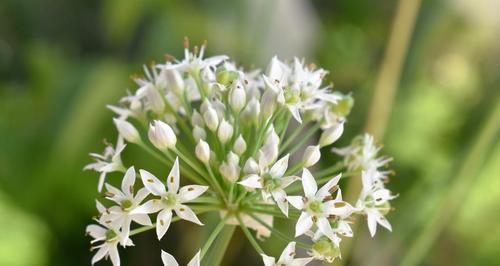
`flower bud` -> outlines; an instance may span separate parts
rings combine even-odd
[[[243,122],[257,124],[259,121],[259,117],[261,106],[260,108],[260,104],[254,97],[247,105],[243,111],[242,118]]]
[[[217,134],[220,141],[224,144],[229,140],[230,140],[233,134],[233,126],[224,119],[223,119],[219,126]]]
[[[207,142],[206,142],[201,139],[200,139],[195,149],[195,153],[198,159],[204,163],[206,164],[209,162],[210,156],[210,148]]]
[[[212,131],[218,130],[217,129],[219,122],[218,116],[216,110],[210,106],[207,109],[203,115],[205,122],[206,126]]]
[[[344,129],[343,125],[343,121],[323,131],[320,137],[319,143],[320,147],[323,147],[331,144],[338,140],[342,134]]]
[[[247,147],[246,143],[241,134],[240,134],[238,138],[236,140],[234,145],[233,150],[236,154],[240,155],[240,156],[246,151]]]
[[[147,101],[148,101],[148,105],[151,109],[151,110],[157,114],[163,114],[165,107],[165,103],[163,99],[164,98],[158,90],[153,84],[149,83],[144,87],[144,91]]]
[[[193,136],[196,142],[197,142],[201,139],[205,140],[206,138],[206,131],[202,128],[198,126],[194,126],[193,131]]]
[[[321,156],[320,150],[320,146],[318,145],[314,146],[309,146],[305,149],[302,160],[303,164],[303,167],[307,168],[312,166],[316,164],[319,160]]]
[[[241,82],[237,81],[234,87],[230,90],[229,95],[229,103],[232,109],[237,113],[241,111],[245,105],[246,103],[246,93]]]
[[[262,97],[261,112],[262,117],[266,120],[271,117],[276,108],[276,93],[269,89],[267,89],[264,93]]]
[[[252,158],[249,158],[246,162],[243,170],[245,174],[256,174],[259,170],[259,166],[256,161]]]
[[[177,139],[175,134],[171,127],[167,124],[159,120],[155,120],[151,123],[148,134],[149,139],[154,146],[160,150],[165,151],[168,149],[175,147]]]
[[[185,86],[185,84],[181,74],[176,69],[170,68],[165,68],[165,70],[163,71],[168,84],[173,92],[177,95],[181,95],[183,93]]]
[[[141,141],[139,133],[137,130],[132,124],[125,120],[119,119],[114,118],[113,120],[118,130],[120,135],[127,141],[131,143],[140,143]]]
[[[202,127],[204,126],[204,122],[203,118],[197,110],[194,110],[191,117],[191,124],[194,126]]]
[[[240,173],[240,169],[238,165],[239,159],[239,157],[235,154],[231,152],[228,155],[227,161],[222,163],[219,168],[220,173],[227,179],[232,183],[234,183],[238,180]]]

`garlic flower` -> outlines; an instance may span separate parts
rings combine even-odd
[[[344,148],[330,147],[341,139],[354,101],[351,95],[335,91],[323,82],[327,71],[295,57],[290,63],[273,57],[265,71],[242,69],[224,55],[204,58],[206,44],[190,50],[187,38],[184,44],[184,58],[144,68],[144,76],[134,78],[138,89],[129,92],[115,105],[106,106],[117,115],[113,120],[117,131],[116,146],[109,145],[102,154],[90,154],[95,161],[83,169],[99,172],[98,190],[105,202],[97,201],[97,224],[89,225],[87,231],[97,252],[92,259],[92,264],[104,258],[110,258],[112,265],[121,265],[117,246],[128,247],[132,245],[131,237],[147,230],[155,229],[157,238],[169,241],[168,230],[171,224],[178,221],[187,221],[203,226],[206,212],[214,212],[220,217],[204,244],[196,247],[197,252],[188,265],[194,266],[205,263],[205,254],[218,247],[212,244],[224,227],[234,225],[240,228],[256,252],[262,256],[264,265],[304,265],[314,260],[332,261],[341,257],[341,240],[355,234],[350,225],[354,215],[366,216],[371,235],[375,235],[377,224],[391,230],[390,224],[385,216],[391,210],[389,201],[396,197],[385,187],[390,171],[384,169],[391,158],[378,155],[380,149],[367,134],[355,138],[350,146]],[[121,155],[128,145],[136,146],[147,156],[146,160],[158,163],[157,169],[169,175],[158,178],[147,169],[132,162],[122,162]],[[341,178],[362,178],[363,187],[355,204],[347,202],[342,198]],[[287,246],[277,260],[264,251],[259,243],[269,237],[280,237]],[[289,235],[280,231],[273,223],[278,219],[292,220],[295,225],[295,234]],[[322,153],[328,149],[344,158],[338,162],[322,161]],[[177,259],[162,250],[161,257],[164,265],[178,265]],[[311,257],[295,258],[295,248],[304,250]]]

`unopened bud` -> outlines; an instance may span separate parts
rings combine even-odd
[[[320,150],[320,146],[318,145],[314,146],[308,146],[305,150],[304,152],[302,162],[303,160],[303,167],[307,168],[312,166],[316,164],[319,160],[321,156]]]
[[[167,83],[175,94],[180,96],[183,92],[185,87],[185,84],[181,74],[176,69],[170,68],[166,68],[164,72],[165,77],[167,81]]]
[[[205,122],[206,126],[212,131],[218,130],[217,129],[219,123],[219,121],[217,113],[215,109],[209,106],[203,115]]]
[[[195,153],[198,159],[204,163],[206,164],[209,162],[210,156],[210,148],[207,142],[204,141],[200,139],[195,149]]]
[[[261,112],[262,117],[266,120],[266,119],[271,117],[276,108],[276,93],[274,93],[271,89],[267,89],[264,93],[262,97]]]
[[[197,110],[194,110],[191,117],[191,124],[194,126],[202,127],[204,126],[204,122],[203,118]]]
[[[229,103],[232,109],[237,113],[241,111],[245,105],[246,103],[246,93],[241,82],[237,81],[233,88],[230,90],[229,95]]]
[[[230,140],[233,134],[233,126],[224,119],[223,119],[219,126],[217,134],[220,141],[224,144],[229,140]]]
[[[342,134],[344,129],[343,124],[345,122],[341,122],[329,128],[322,132],[319,142],[320,147],[328,146],[338,140]]]
[[[154,146],[160,150],[165,151],[168,149],[175,147],[177,139],[175,134],[171,127],[167,124],[162,121],[158,120],[154,120],[150,125],[148,135],[149,139]]]
[[[206,131],[202,128],[198,126],[194,126],[193,131],[193,136],[196,142],[197,142],[201,139],[205,140],[206,138]]]
[[[238,138],[236,140],[233,149],[235,153],[241,156],[245,151],[246,151],[247,147],[246,143],[241,134],[240,134]]]
[[[117,118],[113,119],[113,120],[118,130],[120,135],[127,141],[131,143],[140,143],[141,139],[140,138],[139,132],[137,130],[132,124],[127,121],[120,119],[115,119]]]
[[[249,158],[245,163],[244,168],[243,170],[245,174],[256,174],[259,170],[259,166],[256,161],[252,158]]]

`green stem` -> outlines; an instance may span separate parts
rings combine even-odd
[[[295,128],[293,132],[287,139],[284,144],[280,146],[279,153],[281,154],[293,141],[301,132],[304,127],[305,127],[306,123],[303,121],[302,123]],[[280,139],[281,142],[284,139]]]
[[[291,154],[292,154],[300,148],[301,148],[304,143],[309,140],[312,135],[321,127],[321,124],[319,122],[306,131],[306,132],[301,138],[301,139],[298,143],[294,144],[293,148],[288,152]],[[284,149],[283,150],[284,152]]]
[[[229,244],[230,241],[234,233],[236,226],[225,226],[221,231],[212,246],[217,248],[213,248],[210,252],[206,253],[206,256],[203,265],[212,266],[220,265],[220,264]]]
[[[262,249],[259,245],[256,240],[248,229],[245,224],[242,220],[239,214],[236,217],[239,223],[242,230],[249,241],[258,254],[264,254],[263,250]]]
[[[201,260],[202,260],[208,250],[219,234],[223,228],[227,220],[227,216],[225,216],[217,225],[213,230],[208,238],[205,243],[201,250],[200,259]]]

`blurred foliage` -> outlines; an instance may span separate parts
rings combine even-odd
[[[141,64],[161,60],[164,53],[182,57],[182,37],[189,36],[193,43],[209,40],[209,54],[226,53],[247,67],[254,63],[261,68],[274,53],[289,59],[296,54],[329,70],[328,81],[334,82],[335,88],[353,94],[356,104],[343,137],[338,145],[346,144],[351,137],[362,132],[397,1],[159,1],[5,0],[0,3],[0,214],[0,265],[89,265],[91,255],[83,229],[95,213],[93,200],[98,175],[80,170],[89,161],[88,152],[101,150],[104,146],[98,140],[114,135],[110,111],[105,109],[105,104],[116,102],[128,87],[134,86],[128,76],[141,71]],[[363,223],[356,239],[352,258],[344,260],[353,265],[397,265],[454,183],[454,178],[489,113],[500,103],[500,20],[496,12],[500,7],[495,0],[468,1],[462,0],[428,1],[422,3],[384,143],[384,152],[396,158],[392,164],[397,173],[391,185],[392,190],[401,192],[391,219],[395,232],[382,232],[370,240]],[[495,141],[483,151],[485,159],[459,207],[422,261],[426,265],[500,265],[500,228],[498,211],[500,207],[500,148],[497,131]],[[192,244],[203,240],[211,229],[207,225],[200,236],[192,225],[174,224],[170,238],[158,244],[151,232],[135,237],[136,247],[121,253],[126,265],[157,265],[160,246],[184,259],[192,253]],[[231,243],[224,264],[256,265],[260,260],[238,232]],[[160,174],[166,170],[130,150],[123,158]],[[273,238],[263,245],[276,255],[285,244]],[[334,156],[326,156],[323,162],[326,166]],[[216,217],[204,216],[207,221]],[[238,261],[243,256],[250,259]]]

